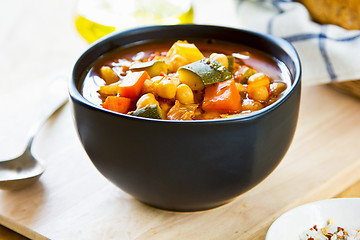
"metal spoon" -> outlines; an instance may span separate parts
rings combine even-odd
[[[33,155],[32,150],[33,141],[36,135],[44,124],[67,103],[68,99],[66,88],[66,81],[63,79],[56,79],[49,88],[46,89],[48,97],[46,107],[50,108],[50,112],[43,114],[35,126],[31,129],[29,139],[25,151],[19,156],[12,159],[0,160],[0,189],[5,190],[17,190],[28,186],[34,183],[41,176],[45,169],[45,166]]]

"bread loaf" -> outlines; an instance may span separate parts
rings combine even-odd
[[[338,25],[346,29],[351,30],[360,29],[360,0],[297,0],[300,2],[307,8],[310,14],[314,20],[322,24],[333,24]]]

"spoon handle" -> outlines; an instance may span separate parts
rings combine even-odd
[[[35,125],[30,129],[28,139],[28,141],[25,152],[26,151],[30,152],[33,141],[36,135],[40,130],[45,123],[54,115],[61,110],[63,106],[65,106],[68,101],[67,86],[66,78],[62,77],[58,77],[53,81],[50,84],[46,89],[46,93],[43,98],[46,99],[43,104],[41,113],[36,121]]]

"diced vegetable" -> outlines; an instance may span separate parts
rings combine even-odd
[[[228,62],[228,67],[227,67],[229,71],[229,72],[233,73],[234,69],[235,62],[235,58],[232,56],[227,56]]]
[[[166,113],[170,110],[174,103],[173,101],[167,101],[163,99],[161,100],[163,101],[159,101],[159,105],[161,109],[162,109],[166,116]]]
[[[257,71],[247,66],[243,65],[244,66],[241,66],[239,70],[235,72],[235,77],[234,77],[236,81],[241,83],[246,84],[249,78],[253,75],[257,73]]]
[[[149,93],[142,95],[138,100],[136,104],[137,109],[143,108],[147,107],[151,105],[159,105],[159,103],[156,99],[154,95],[155,94]]]
[[[186,58],[179,55],[175,55],[168,58],[169,71],[172,72],[176,72],[180,67],[185,65],[189,63],[189,62]]]
[[[252,75],[249,78],[247,83],[250,85],[251,84],[256,83],[260,83],[261,81],[261,84],[266,85],[267,85],[268,88],[270,84],[270,80],[268,76],[267,76],[263,73],[256,73]]]
[[[203,86],[214,84],[220,82],[225,81],[231,78],[232,76],[228,69],[223,66],[213,59],[206,58],[199,61],[186,65],[182,67],[178,70],[180,78],[180,82],[186,84],[193,90],[199,90],[205,87]]]
[[[212,53],[209,58],[214,60],[221,64],[227,68],[228,68],[228,59],[226,55],[225,54],[213,53]]]
[[[155,76],[154,78],[148,79],[144,81],[143,89],[143,93],[156,93],[157,86],[162,79],[165,77],[163,76]]]
[[[180,82],[187,85],[193,90],[200,90],[204,88],[204,85],[200,77],[200,76],[189,70],[184,68],[181,68],[178,70]]]
[[[191,120],[195,119],[195,112],[198,107],[198,104],[182,104],[178,101],[176,100],[174,105],[169,111],[167,115],[167,118],[171,120]]]
[[[273,96],[277,96],[281,94],[282,92],[286,90],[287,86],[285,83],[281,82],[275,82],[271,84],[270,87],[272,95]]]
[[[117,52],[110,56],[98,61],[86,76],[84,81],[83,90],[84,97],[101,102],[101,106],[114,111],[149,118],[173,120],[206,120],[242,116],[246,113],[259,110],[271,105],[282,96],[290,84],[291,76],[285,76],[271,58],[243,50],[239,53],[235,46],[218,45],[217,41],[203,44],[198,46],[204,47],[204,54],[209,57],[205,58],[194,44],[179,40],[172,45],[171,49],[167,51],[161,46],[154,48],[152,44],[143,49],[134,48],[130,51]],[[96,78],[95,85],[93,77],[105,79],[99,83]],[[87,89],[105,84],[94,90]],[[271,74],[275,79],[270,78],[264,74]],[[263,73],[256,71],[262,69],[267,70]],[[100,95],[94,94],[90,91],[97,91]],[[253,69],[253,65],[257,70]]]
[[[117,95],[118,91],[118,83],[113,84],[108,85],[100,86],[100,89],[98,91],[100,95],[105,96],[113,96]]]
[[[136,64],[131,65],[130,70],[135,71],[145,71],[150,75],[148,76],[153,77],[162,74],[167,74],[168,70],[168,65],[162,60],[153,60],[155,61],[140,62],[134,63]]]
[[[251,68],[249,68],[245,66],[244,68],[245,70],[243,76],[245,79],[248,79],[253,75],[257,73],[257,71]]]
[[[251,112],[259,110],[263,108],[263,105],[259,102],[255,101],[251,99],[248,99],[244,100],[244,101],[242,105],[242,111],[249,111]]]
[[[116,82],[120,79],[118,75],[114,72],[112,68],[108,66],[102,66],[100,69],[100,77],[105,81],[106,85],[108,85]]]
[[[234,57],[230,55],[231,56],[226,56],[225,54],[213,53],[208,57],[218,62],[223,65],[232,73],[234,70],[234,65],[235,61]]]
[[[202,107],[204,111],[216,111],[222,113],[228,113],[237,112],[241,110],[241,97],[239,93],[235,84],[234,80],[227,80],[229,81],[222,82],[209,86],[205,88],[205,93]]]
[[[107,109],[110,110],[121,113],[127,113],[129,110],[131,106],[131,99],[123,97],[112,96],[108,96],[102,106]]]
[[[176,81],[172,80],[169,78],[165,78],[161,80],[156,87],[156,91],[157,95],[163,98],[170,99],[174,99],[176,94],[176,91],[178,83]]]
[[[138,109],[132,112],[131,111],[131,115],[148,118],[159,119],[163,119],[165,118],[164,114],[161,109],[158,105],[154,104],[155,105],[152,105]]]
[[[186,41],[182,41],[178,40],[180,41],[175,42],[169,50],[167,54],[167,55],[169,62],[168,62],[170,69],[171,72],[176,72],[178,68],[182,66],[199,60],[204,58],[203,54],[200,51],[195,45]]]
[[[188,43],[187,41],[183,41],[179,40],[180,41],[175,42],[169,50],[167,54],[167,56],[170,56],[179,55],[185,58],[190,62],[194,62],[200,60],[204,57],[202,53],[200,51],[195,45],[196,44]]]
[[[237,88],[237,90],[238,90],[240,94],[245,94],[247,90],[247,89],[243,84],[235,82],[235,84]]]
[[[268,77],[262,73],[257,73],[253,75],[248,79],[248,85],[247,89],[248,89],[249,98],[253,99],[257,101],[265,101],[269,98],[270,94],[270,81],[269,77]]]
[[[134,72],[127,75],[124,80],[120,83],[118,87],[118,91],[119,95],[123,97],[127,97],[132,99],[136,99],[138,97],[142,90],[144,83],[145,80],[150,79],[150,77],[145,70],[140,72]]]

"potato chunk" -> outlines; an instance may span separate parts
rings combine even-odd
[[[170,71],[172,72],[176,72],[178,68],[182,66],[190,63],[195,62],[204,58],[203,54],[200,51],[194,44],[179,40],[179,41],[175,42],[167,53],[168,63],[170,67]]]

